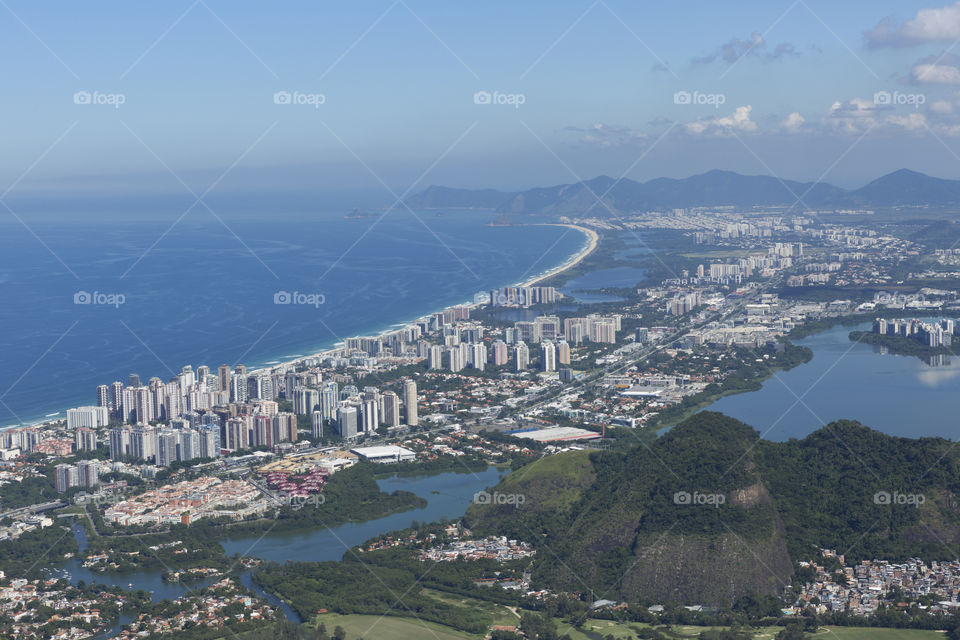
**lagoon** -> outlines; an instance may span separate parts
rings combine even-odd
[[[871,346],[850,341],[848,335],[853,330],[869,330],[870,324],[856,326],[837,326],[795,342],[813,349],[813,360],[791,370],[779,372],[765,382],[759,391],[724,397],[707,408],[721,412],[753,426],[766,439],[777,441],[803,437],[825,424],[840,419],[851,419],[890,435],[908,437],[936,436],[956,440],[960,437],[960,357],[934,367],[918,357],[893,355]]]

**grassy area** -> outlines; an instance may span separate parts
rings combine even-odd
[[[821,629],[812,637],[836,640],[931,640],[944,638],[944,634],[936,631],[848,627],[826,627]],[[619,640],[636,637],[636,630],[650,626],[642,623],[621,622],[602,620],[587,620],[580,631],[569,626],[561,620],[556,619],[559,635],[569,634],[571,640],[594,640],[598,634],[603,637],[610,635]],[[670,632],[679,638],[697,638],[700,633],[709,628],[703,627],[678,625],[671,627]],[[757,631],[754,636],[754,640],[771,640],[784,628],[780,627],[767,627]]]
[[[582,489],[593,482],[594,474],[588,451],[575,451],[544,457],[505,477],[498,490],[504,493],[516,492],[525,494],[529,502],[537,504],[539,508],[567,509],[580,497]],[[549,492],[530,495],[531,485],[536,486],[541,478],[564,478],[564,483],[560,484],[554,483],[549,486]]]
[[[430,597],[449,604],[465,607],[488,614],[492,625],[518,625],[520,617],[503,605],[456,594],[447,593],[426,587],[421,593]]]
[[[900,629],[866,628],[847,627],[830,627],[821,629],[815,637],[830,638],[837,640],[931,640],[935,638],[945,638],[945,633],[935,631]]]
[[[331,634],[338,625],[346,631],[347,640],[355,640],[359,638],[374,638],[378,640],[408,640],[412,638],[429,638],[433,640],[477,640],[483,637],[454,630],[448,627],[411,618],[402,618],[391,616],[361,615],[344,615],[330,613],[318,615],[310,624],[317,626],[321,622],[326,626],[327,634]]]
[[[343,615],[331,613],[317,616],[310,624],[316,627],[321,621],[326,625],[327,633],[332,634],[337,625],[346,629],[348,640],[363,638],[375,638],[379,640],[406,640],[410,638],[430,638],[434,640],[479,640],[481,636],[473,635],[436,624],[409,618],[368,615]],[[944,633],[936,631],[849,627],[826,627],[819,630],[813,637],[836,640],[932,640],[944,638]],[[573,640],[594,640],[599,636],[605,638],[609,635],[619,640],[636,639],[637,630],[651,626],[643,623],[587,619],[579,631],[556,617],[557,630],[560,636],[568,635]],[[513,625],[518,623],[518,618],[503,606],[428,589],[430,597],[467,606],[476,606],[491,612],[495,624]],[[679,639],[686,638],[694,639],[708,627],[677,625],[670,628],[670,633]],[[757,630],[753,640],[772,640],[783,627],[769,627]]]

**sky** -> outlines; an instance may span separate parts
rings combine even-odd
[[[960,2],[772,0],[725,3],[706,1],[569,0],[467,3],[429,0],[307,1],[170,0],[159,2],[0,1],[0,59],[5,83],[0,105],[0,200],[23,204],[120,196],[272,198],[362,193],[356,201],[386,204],[431,185],[516,189],[567,183],[602,175],[646,180],[662,176],[684,177],[716,168],[855,187],[903,166],[941,177],[960,178]]]

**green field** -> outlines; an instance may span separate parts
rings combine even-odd
[[[343,615],[331,613],[317,616],[311,624],[324,623],[329,634],[339,625],[347,631],[347,640],[355,640],[359,638],[381,640],[404,640],[420,638],[428,638],[432,640],[478,640],[483,636],[473,635],[436,624],[392,616],[358,615]],[[929,640],[944,639],[945,633],[934,631],[847,627],[823,627],[812,637],[827,640]],[[559,619],[555,619],[559,636],[568,635],[573,640],[594,640],[598,633],[602,638],[610,635],[619,640],[636,639],[635,630],[650,626],[645,624],[591,619],[585,621],[581,631],[573,628]],[[462,605],[479,606],[492,615],[495,624],[516,624],[520,621],[514,614],[502,606],[431,590],[430,595],[439,599]],[[686,638],[695,639],[706,627],[676,625],[669,630],[679,639]],[[772,640],[782,627],[769,627],[757,631],[754,640]]]
[[[820,638],[832,638],[836,640],[931,640],[935,638],[945,638],[944,632],[917,630],[860,628],[852,627],[829,627],[820,630],[815,637]]]
[[[343,615],[330,613],[318,615],[311,624],[325,623],[328,634],[332,634],[336,626],[341,626],[347,633],[347,640],[355,640],[359,638],[381,640],[406,640],[424,638],[435,640],[479,640],[482,636],[473,635],[436,624],[425,622],[412,618],[402,618],[391,616],[359,615]]]

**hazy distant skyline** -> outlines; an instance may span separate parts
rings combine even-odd
[[[136,194],[204,192],[365,190],[382,192],[382,201],[435,184],[465,187],[524,188],[608,175],[643,180],[662,176],[683,177],[715,168],[856,186],[902,166],[946,178],[960,175],[960,4],[891,1],[832,3],[814,0],[721,4],[710,2],[637,3],[612,0],[467,4],[414,0],[352,3],[195,1],[142,4],[8,1],[0,10],[0,49],[6,62],[0,191],[13,200],[41,193]],[[506,104],[484,104],[486,91]]]

